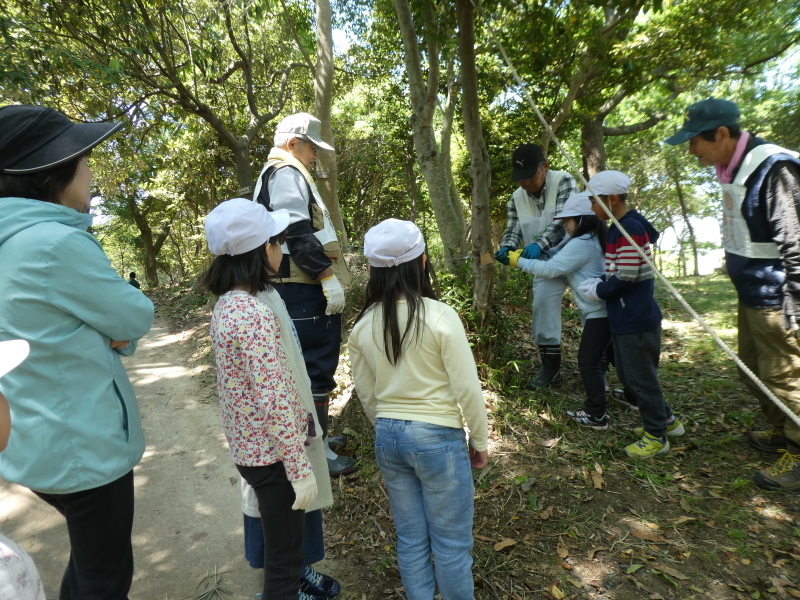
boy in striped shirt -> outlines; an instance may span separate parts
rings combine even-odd
[[[678,436],[684,434],[684,427],[674,415],[664,398],[658,377],[658,367],[661,345],[661,311],[654,298],[654,275],[652,269],[615,224],[608,231],[605,254],[605,279],[593,278],[582,283],[579,289],[590,297],[606,300],[615,358],[615,364],[620,381],[636,398],[644,426],[634,431],[641,439],[625,448],[626,453],[632,458],[646,458],[667,452],[670,446],[667,436]],[[647,220],[636,211],[627,207],[626,200],[631,181],[628,176],[618,171],[608,170],[598,173],[589,180],[589,187],[596,195],[591,198],[593,211],[601,219],[606,221],[610,218],[600,203],[608,209],[647,257],[651,258],[651,246],[660,235]]]

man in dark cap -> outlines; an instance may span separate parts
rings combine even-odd
[[[554,255],[565,236],[563,221],[552,219],[561,210],[567,199],[578,191],[574,178],[569,173],[550,170],[541,147],[535,144],[524,144],[515,149],[512,159],[512,180],[520,185],[510,197],[507,207],[507,226],[501,240],[501,247],[494,257],[503,264],[508,264],[508,253],[522,246],[524,250],[521,257],[531,259],[546,258]],[[561,352],[561,308],[562,298],[568,284],[565,277],[549,278],[535,277],[533,283],[532,334],[540,352],[541,366],[537,376],[528,382],[532,388],[541,388],[560,380]]]
[[[691,105],[687,110],[683,127],[665,142],[672,145],[689,142],[689,152],[697,157],[702,166],[714,166],[723,190],[722,230],[727,269],[739,297],[738,322],[738,354],[745,364],[798,419],[793,419],[772,401],[742,372],[742,380],[759,400],[770,429],[748,432],[747,439],[751,446],[766,454],[781,454],[773,466],[758,472],[754,479],[760,487],[800,491],[800,346],[797,339],[800,308],[800,166],[797,153],[767,142],[740,128],[738,106],[727,100],[710,98]]]

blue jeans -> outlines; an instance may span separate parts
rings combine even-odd
[[[378,418],[376,426],[375,450],[377,462],[382,472],[393,512],[397,535],[398,564],[408,600],[432,600],[437,584],[443,600],[469,600],[474,598],[471,564],[474,486],[464,430],[414,421]]]

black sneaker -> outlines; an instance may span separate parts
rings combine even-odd
[[[323,598],[334,598],[340,593],[341,589],[340,583],[332,577],[318,572],[308,565],[305,570],[300,590],[312,596]]]
[[[610,419],[606,413],[600,418],[593,417],[584,411],[566,411],[566,414],[576,423],[584,427],[596,430],[608,430]]]

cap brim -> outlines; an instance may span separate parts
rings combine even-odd
[[[672,136],[664,140],[665,143],[671,145],[676,145],[681,144],[688,141],[693,137],[699,134],[701,132],[688,131],[690,130],[682,129]]]
[[[516,182],[523,181],[533,178],[539,170],[539,164],[535,167],[531,167],[523,169],[516,169],[512,170],[511,178],[512,182]]]
[[[105,140],[125,125],[124,121],[115,123],[75,123],[40,149],[9,167],[3,170],[4,173],[13,174],[35,173],[54,167],[84,154]]]
[[[314,138],[306,134],[306,138],[315,144],[319,149],[327,151],[335,151],[335,149],[330,145],[326,143],[320,139]]]
[[[29,353],[30,347],[27,341],[18,339],[14,340],[0,342],[0,377],[2,377],[22,363]]]
[[[290,214],[286,209],[282,209],[275,211],[271,211],[270,214],[274,222],[274,227],[272,235],[270,237],[277,235],[286,230],[290,223]]]

